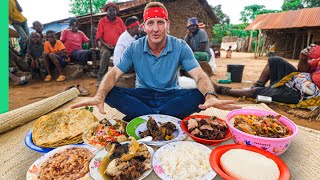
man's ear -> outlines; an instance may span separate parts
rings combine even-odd
[[[167,32],[170,33],[170,22],[171,21],[167,20]]]

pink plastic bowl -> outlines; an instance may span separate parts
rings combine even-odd
[[[226,122],[229,127],[231,131],[232,137],[235,143],[240,144],[251,145],[268,151],[276,155],[279,155],[285,152],[288,148],[292,139],[296,136],[298,132],[298,127],[295,125],[296,124],[287,118],[288,117],[282,116],[278,119],[282,123],[287,127],[291,129],[292,133],[292,135],[284,138],[269,138],[252,135],[241,131],[237,129],[232,125],[231,125],[230,121],[234,116],[241,115],[252,115],[261,116],[272,115],[276,116],[279,114],[269,111],[253,109],[240,109],[238,110],[234,110],[228,113],[226,118]]]

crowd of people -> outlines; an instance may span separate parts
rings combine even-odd
[[[199,23],[197,18],[192,17],[187,20],[187,32],[183,40],[169,35],[170,24],[169,17],[166,7],[160,2],[151,2],[146,5],[143,15],[143,24],[136,16],[128,17],[124,23],[117,15],[119,8],[115,3],[107,3],[103,8],[106,13],[105,17],[101,18],[98,24],[95,39],[100,43],[100,63],[97,78],[96,86],[99,87],[95,96],[83,102],[76,104],[73,108],[84,106],[97,106],[101,113],[105,113],[103,107],[104,102],[126,115],[125,121],[141,115],[150,114],[165,114],[183,118],[195,112],[211,107],[230,110],[240,108],[231,100],[219,100],[216,92],[224,95],[256,97],[258,95],[272,96],[273,100],[286,103],[297,103],[306,97],[319,96],[320,54],[311,61],[307,61],[311,53],[314,55],[314,47],[302,51],[299,63],[298,70],[279,57],[270,57],[259,79],[251,90],[239,90],[217,85],[211,81],[201,64],[208,63],[215,56],[209,46],[210,42],[206,31],[200,28],[205,24]],[[91,41],[79,28],[79,21],[75,18],[70,18],[69,27],[61,32],[61,36],[58,40],[54,31],[48,29],[44,35],[41,23],[37,21],[33,22],[33,31],[29,37],[29,28],[25,28],[28,20],[21,14],[22,10],[17,0],[9,0],[9,17],[10,21],[20,35],[20,52],[16,53],[10,47],[10,78],[15,85],[24,84],[31,80],[30,76],[15,77],[15,67],[26,67],[33,77],[38,76],[47,82],[54,80],[52,70],[56,69],[56,81],[61,82],[67,79],[62,69],[70,62],[86,66],[88,61],[92,60],[93,50],[82,50],[82,44]],[[120,76],[129,72],[136,72],[136,83],[135,88],[128,88],[116,87],[115,85]],[[181,68],[195,81],[196,89],[181,89],[178,80]],[[311,73],[311,75],[301,74],[288,85],[273,86],[290,74],[297,71]],[[307,87],[314,88],[312,93],[297,88],[299,83],[307,81],[316,85]],[[111,56],[113,56],[114,67],[108,72]],[[27,64],[17,63],[21,58],[27,56]],[[227,58],[231,58],[231,46],[227,52]],[[271,88],[264,85],[270,80]]]

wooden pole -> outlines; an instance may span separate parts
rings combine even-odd
[[[266,35],[264,34],[262,34],[263,44],[261,45],[261,49],[259,53],[259,57],[263,56],[264,48],[265,50],[266,39]]]
[[[250,35],[248,47],[248,52],[251,52],[251,44],[253,31],[252,29],[250,32]]]
[[[90,34],[91,38],[90,36],[91,43],[91,47],[94,48],[95,48],[94,38],[93,35],[94,37],[93,32],[93,20],[92,13],[93,15],[92,10],[92,0],[90,0],[90,26],[91,26],[90,30]]]
[[[305,44],[304,46],[305,39],[305,35],[303,34],[302,34],[303,38],[302,36],[302,43],[301,50],[304,49]]]
[[[311,33],[309,30],[308,33],[307,46],[311,45],[310,44],[310,41]]]
[[[291,59],[293,59],[295,55],[296,49],[297,38],[297,34],[295,34],[294,45],[294,47],[292,57]]]
[[[257,58],[258,50],[259,50],[260,40],[261,35],[261,31],[259,28],[258,38],[257,36],[257,41],[254,54],[254,57]]]

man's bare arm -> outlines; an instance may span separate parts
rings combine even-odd
[[[122,74],[125,74],[116,66],[114,66],[104,77],[95,96],[89,99],[83,101],[79,103],[72,106],[71,107],[71,108],[75,108],[85,106],[97,106],[100,112],[100,113],[104,114],[106,113],[104,110],[104,101],[107,95],[115,85],[117,81]]]
[[[214,88],[212,83],[210,79],[202,69],[201,67],[197,67],[188,72],[193,79],[195,80],[199,91],[205,96],[206,93],[210,91],[214,91]],[[230,110],[242,108],[239,106],[234,105],[234,101],[232,100],[218,100],[216,96],[209,94],[205,97],[205,101],[203,104],[199,104],[199,108],[202,109],[206,109],[212,107],[213,107],[226,110]]]
[[[210,79],[202,69],[201,67],[197,67],[188,72],[191,77],[195,80],[198,88],[200,92],[204,95],[205,95],[205,93],[209,91],[214,90],[214,88]]]

